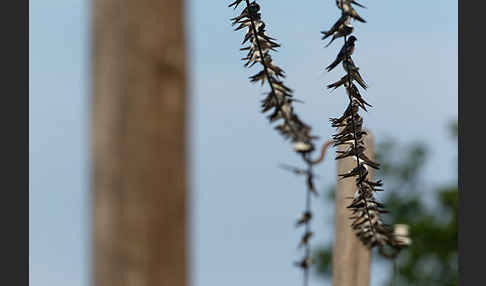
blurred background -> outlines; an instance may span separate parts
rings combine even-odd
[[[304,206],[302,178],[292,176],[277,167],[282,163],[299,165],[299,158],[290,150],[292,146],[278,135],[259,111],[260,99],[267,88],[249,84],[247,77],[254,73],[244,68],[239,49],[243,34],[233,31],[229,19],[239,12],[226,7],[230,2],[185,0],[185,24],[187,52],[188,102],[188,174],[189,180],[188,263],[191,286],[267,284],[299,285],[302,273],[292,265],[302,255],[295,246],[301,234],[292,225]],[[370,87],[364,95],[373,106],[364,116],[365,126],[374,133],[379,161],[385,165],[379,176],[384,178],[386,192],[380,198],[388,205],[390,222],[410,224],[414,244],[409,251],[398,259],[395,274],[396,285],[457,285],[457,142],[455,137],[457,117],[457,1],[447,0],[438,4],[433,1],[387,1],[382,3],[360,1],[369,8],[358,11],[369,23],[353,23],[358,40],[354,59]],[[30,0],[29,93],[29,197],[29,279],[32,286],[89,285],[91,280],[91,198],[90,194],[91,96],[91,2],[79,0]],[[334,133],[327,119],[341,114],[347,103],[342,90],[328,91],[324,86],[341,76],[339,68],[327,74],[324,69],[334,58],[341,45],[336,43],[325,49],[319,31],[328,29],[339,17],[339,12],[332,0],[306,2],[261,0],[262,13],[269,34],[283,44],[273,58],[287,73],[287,83],[304,103],[296,105],[297,112],[325,142]],[[312,285],[329,285],[329,249],[333,235],[333,190],[336,174],[336,162],[330,156],[317,168],[320,197],[314,201],[315,219],[312,224],[316,234],[312,244],[319,264],[312,271]],[[374,256],[370,285],[387,285],[393,277],[393,265]]]

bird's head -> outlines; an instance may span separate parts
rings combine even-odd
[[[353,42],[357,41],[357,38],[353,35],[351,36],[350,36],[348,40],[350,43],[355,43]]]

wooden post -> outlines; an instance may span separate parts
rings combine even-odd
[[[335,228],[332,261],[332,286],[368,286],[370,279],[370,266],[371,254],[370,250],[361,243],[350,226],[351,222],[349,218],[352,212],[346,207],[352,202],[348,197],[353,197],[356,190],[356,185],[354,177],[342,180],[338,179],[336,190],[335,209]],[[356,167],[356,161],[349,157],[337,161],[337,170],[338,174],[345,173]],[[368,134],[364,139],[364,143],[366,147],[365,153],[369,158],[373,160],[375,156],[373,146],[373,138],[368,129]],[[370,168],[368,177],[373,178],[373,170]],[[344,151],[346,147],[340,145],[339,150]]]
[[[92,177],[93,199],[94,255],[93,282],[95,286],[187,286],[186,267],[186,123],[185,119],[186,101],[186,87],[183,12],[183,1],[173,0],[93,0],[93,98],[93,169]]]

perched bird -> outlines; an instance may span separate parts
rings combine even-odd
[[[328,72],[332,70],[346,58],[351,56],[354,51],[355,46],[355,42],[358,39],[354,36],[350,36],[345,43],[341,49],[333,63],[332,63],[327,67],[326,68]]]
[[[299,248],[303,246],[304,245],[306,245],[311,237],[312,237],[313,233],[314,232],[306,232],[302,237],[300,241],[298,246]]]
[[[284,103],[270,115],[268,117],[270,121],[270,122],[274,122],[277,120],[285,118],[288,118],[289,114],[291,114],[293,109],[292,104],[291,106],[290,101],[287,101]]]
[[[308,173],[307,176],[307,181],[306,179],[307,185],[309,189],[313,194],[317,196],[319,195],[315,188],[313,181],[313,175],[314,177],[313,173]]]
[[[361,162],[361,159],[363,163],[375,169],[379,169],[380,164],[373,161],[369,158],[364,153],[360,153],[359,156]]]
[[[296,223],[296,227],[297,227],[306,223],[311,220],[312,216],[312,213],[310,212],[306,212],[302,215],[301,219],[300,217]]]
[[[348,81],[350,80],[348,80],[348,76],[347,74],[344,76],[338,81],[334,83],[327,85],[327,87],[328,89],[333,88],[333,90],[337,89],[339,87],[344,84]]]
[[[363,89],[367,89],[367,85],[366,83],[361,76],[359,72],[359,67],[356,66],[353,61],[351,57],[350,57],[343,59],[343,67],[347,73],[351,76],[351,79],[356,81]]]
[[[305,142],[299,141],[294,144],[294,150],[297,152],[303,153],[307,153],[313,151],[313,149],[314,149],[312,144]]]
[[[338,8],[342,10],[343,14],[348,15],[361,22],[366,23],[366,21],[360,16],[358,14],[354,9],[351,4],[354,4],[360,7],[365,8],[364,6],[355,1],[343,0],[336,0],[336,4]]]
[[[260,11],[260,6],[254,0],[252,3],[241,12],[239,16],[229,19],[233,22],[233,26],[234,25],[238,23],[243,19],[252,17],[257,19],[261,18],[258,12]],[[235,10],[241,1],[235,1],[234,3],[230,4],[230,7],[235,4]]]
[[[358,153],[358,155],[364,152],[365,151],[365,147],[363,146],[358,146],[358,148],[355,148],[354,145],[350,145],[350,147],[345,151],[335,151],[339,154],[335,159],[337,160],[352,156],[356,156]]]
[[[237,0],[228,5],[228,7],[230,7],[234,6],[234,8],[235,10],[238,6],[243,0]]]
[[[358,161],[360,165],[369,166],[375,169],[379,169],[379,164],[374,162],[367,157],[364,153],[360,153],[362,154],[359,154],[359,159],[357,160],[356,157],[350,157],[355,161]],[[369,169],[367,168],[366,168],[367,170]]]
[[[330,122],[332,123],[332,127],[340,127],[346,125],[345,120],[350,116],[357,113],[359,109],[358,105],[354,104],[349,104],[342,116],[338,118],[330,118]]]
[[[338,3],[343,2],[348,2],[356,5],[362,8],[366,8],[365,6],[353,0],[352,1],[346,0],[342,1],[344,0],[336,0],[336,3],[339,8],[341,6],[339,6],[340,4]]]
[[[358,130],[357,132],[353,133],[348,133],[336,135],[333,135],[333,138],[337,144],[338,141],[342,141],[342,142],[350,140],[354,140],[355,138],[354,139],[355,133],[358,140],[358,141],[362,139],[363,135],[367,135],[367,132],[365,131]]]
[[[374,181],[366,180],[366,183],[372,187],[379,187],[383,186],[383,181],[381,180],[376,181],[376,182]]]
[[[294,174],[299,175],[303,175],[308,173],[308,171],[306,170],[295,167],[288,165],[284,164],[280,164],[280,168],[287,170],[294,173]]]
[[[342,15],[340,19],[335,23],[329,31],[322,31],[321,33],[325,35],[322,37],[322,41],[323,40],[332,35],[333,35],[332,39],[331,40],[326,46],[327,47],[336,39],[342,37],[350,35],[353,32],[354,28],[350,23],[351,17],[346,15]]]
[[[271,77],[276,76],[277,78],[280,77],[285,77],[284,71],[273,62],[270,55],[266,53],[265,58],[265,62],[268,69],[267,70],[270,76]],[[258,73],[250,77],[250,82],[256,82],[261,81],[261,85],[264,85],[265,81],[268,80],[264,69]]]
[[[376,181],[377,182],[370,180],[366,180],[364,181],[372,190],[373,191],[377,192],[384,191],[381,187],[383,186],[383,184],[382,180]]]
[[[349,17],[345,16],[347,15],[342,15],[338,20],[331,28],[329,31],[321,31],[321,32],[324,36],[322,37],[322,41],[323,40],[332,35],[339,30],[339,26],[340,28],[346,21]]]
[[[344,85],[346,88],[349,96],[350,95],[353,99],[352,103],[356,102],[363,110],[367,111],[366,106],[373,107],[369,103],[365,101],[363,97],[361,95],[358,89],[354,83],[351,83],[351,85],[349,85],[349,82],[345,82]]]
[[[396,238],[398,243],[403,246],[407,246],[411,244],[413,242],[412,241],[409,237],[409,226],[405,224],[397,224],[395,225],[394,226],[394,232],[393,230],[394,235]]]
[[[359,167],[356,167],[352,170],[347,173],[343,174],[339,174],[339,175],[341,178],[342,179],[350,177],[361,176],[359,177],[365,178],[368,174],[368,167],[364,164],[360,164]]]
[[[312,262],[311,258],[303,258],[301,261],[293,263],[298,267],[300,267],[304,269],[308,268],[312,263]]]
[[[355,115],[354,119],[354,123],[350,120],[353,118],[348,118],[346,124],[342,127],[344,128],[339,129],[338,133],[333,135],[332,136],[333,139],[341,138],[349,134],[353,134],[356,131],[361,131],[363,122],[363,118],[358,115]]]

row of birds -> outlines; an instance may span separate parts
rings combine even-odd
[[[322,31],[323,36],[323,40],[331,36],[333,37],[330,42],[325,46],[327,47],[337,38],[345,37],[346,41],[333,62],[325,68],[329,72],[342,62],[344,70],[348,73],[338,81],[327,86],[329,88],[333,88],[335,89],[342,85],[348,86],[349,82],[355,80],[362,88],[366,89],[367,85],[360,74],[359,69],[354,63],[351,57],[354,51],[357,38],[353,35],[346,39],[346,37],[353,32],[354,28],[351,24],[351,18],[362,22],[366,22],[354,9],[352,5],[353,4],[363,8],[367,8],[366,7],[353,0],[336,0],[336,5],[342,11],[342,15],[329,31]]]
[[[360,7],[367,8],[355,1],[345,0],[336,0],[336,4],[339,9],[341,9],[342,13],[341,17],[338,20],[331,28],[329,31],[322,31],[321,33],[324,35],[322,39],[325,39],[332,35],[333,36],[331,40],[326,47],[330,45],[335,39],[342,37],[348,36],[353,32],[354,28],[351,23],[352,18],[361,22],[366,23],[366,22],[354,9],[351,4],[354,4]]]
[[[354,63],[351,57],[354,51],[356,39],[356,36],[350,36],[346,41],[344,45],[341,49],[336,58],[326,69],[330,71],[342,62],[345,70],[347,74],[337,82],[327,86],[335,89],[344,84],[346,87],[350,82],[350,77],[366,90],[367,86],[359,73],[359,69]],[[354,29],[350,22],[352,18],[362,22],[366,22],[354,9],[351,4],[354,4],[360,7],[365,8],[364,6],[353,0],[336,0],[337,7],[342,10],[342,14],[339,20],[333,25],[329,31],[323,31],[323,40],[332,35],[333,37],[326,47],[330,45],[335,39],[348,36],[352,33]],[[355,170],[343,176],[351,176],[360,171],[367,171],[367,164],[376,169],[378,164],[374,163],[361,152],[357,152],[361,155],[358,159],[365,170]],[[312,213],[307,210],[297,222],[296,226],[304,225],[310,221],[312,217]],[[313,235],[313,231],[306,231],[299,242],[299,248],[307,244]],[[310,265],[310,258],[306,257],[295,265],[306,268]],[[346,152],[341,152],[337,158],[349,157],[358,151],[353,149]],[[298,174],[306,174],[307,172],[293,168],[293,171]]]

